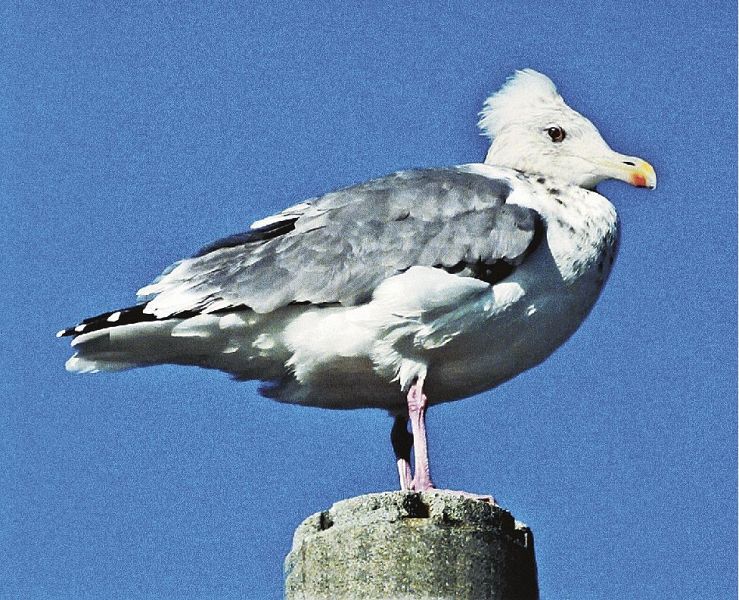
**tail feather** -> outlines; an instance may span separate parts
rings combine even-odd
[[[270,316],[256,315],[247,310],[202,314],[189,313],[160,319],[143,311],[145,304],[87,318],[78,325],[58,332],[58,337],[73,336],[71,345],[76,353],[65,363],[68,371],[80,373],[93,373],[101,371],[117,371],[160,364],[191,365],[222,370],[242,379],[271,379],[284,374],[284,364],[288,357],[279,343],[264,342],[283,327],[281,320],[273,324]]]
[[[146,303],[136,305],[107,312],[84,319],[76,325],[59,331],[57,337],[74,337],[71,344],[77,353],[66,362],[66,369],[73,372],[90,373],[101,371],[115,371],[168,362],[175,362],[179,355],[195,351],[191,344],[184,349],[182,343],[173,343],[172,332],[177,325],[196,313],[183,313],[162,319],[145,311]]]
[[[197,343],[182,344],[172,337],[172,330],[182,321],[178,319],[148,320],[113,326],[104,326],[94,322],[89,331],[77,332],[71,344],[76,353],[66,362],[66,369],[73,372],[90,373],[101,371],[115,371],[169,362],[177,362],[178,356],[185,354],[191,355],[198,352]]]

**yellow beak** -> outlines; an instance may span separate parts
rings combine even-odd
[[[637,187],[646,187],[650,189],[655,189],[657,182],[655,170],[649,163],[641,159],[637,158],[628,162],[633,162],[634,166],[626,165],[625,166],[630,167],[629,172],[629,177],[628,182]]]
[[[620,154],[614,152],[613,155],[603,160],[599,160],[597,164],[603,169],[604,174],[611,178],[618,179],[637,187],[645,187],[651,189],[656,189],[657,181],[655,170],[649,163],[642,159],[637,157],[632,157]]]

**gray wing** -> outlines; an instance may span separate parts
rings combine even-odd
[[[457,168],[403,171],[313,199],[259,223],[257,229],[220,240],[166,271],[158,280],[138,293],[155,296],[144,310],[161,318],[184,312],[211,312],[236,307],[248,307],[262,314],[293,303],[356,305],[368,301],[376,287],[384,280],[416,265],[442,268],[457,275],[477,277],[492,283],[508,275],[538,243],[541,223],[535,211],[505,202],[511,190],[507,181],[492,179]]]

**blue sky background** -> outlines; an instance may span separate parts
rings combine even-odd
[[[652,161],[660,181],[655,193],[611,181],[600,188],[619,208],[624,227],[620,256],[604,294],[582,329],[545,364],[486,394],[430,410],[431,463],[440,486],[491,494],[534,530],[543,600],[730,598],[736,593],[736,4],[731,2],[515,3],[322,3],[223,3],[4,3],[1,13],[0,108],[0,218],[3,279],[0,320],[3,371],[0,422],[0,598],[281,598],[283,558],[299,521],[343,498],[397,486],[387,416],[380,411],[332,412],[277,404],[257,397],[255,384],[235,384],[221,373],[170,367],[99,376],[72,376],[62,369],[70,349],[53,334],[82,317],[131,304],[136,290],[173,261],[290,203],[402,168],[448,165],[483,160],[487,145],[474,126],[480,105],[516,68],[533,67],[552,77],[569,103],[591,117],[614,149]]]

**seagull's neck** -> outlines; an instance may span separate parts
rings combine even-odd
[[[505,155],[505,153],[498,150],[499,147],[494,144],[493,143],[488,150],[483,164],[496,167],[510,168],[517,169],[518,167],[513,164],[509,164],[511,161]]]
[[[511,153],[507,147],[493,144],[489,149],[483,164],[493,167],[499,168],[510,169],[524,173],[528,175],[549,177],[552,176],[541,169],[536,160],[532,158],[528,159],[516,153]]]

